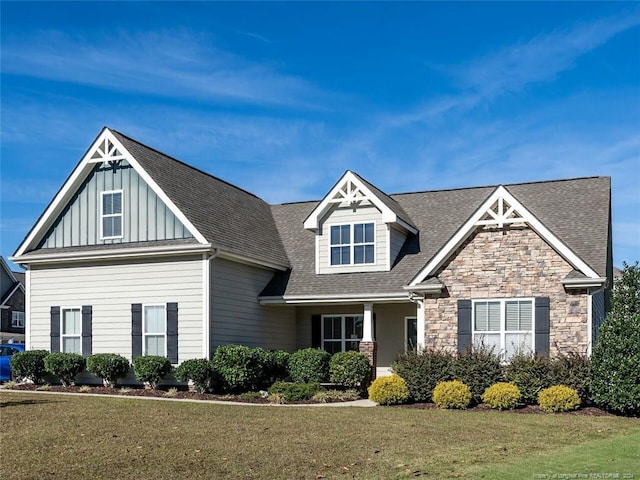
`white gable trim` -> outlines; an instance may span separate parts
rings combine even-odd
[[[40,241],[85,179],[96,163],[106,162],[106,158],[110,158],[114,161],[125,159],[135,169],[138,174],[167,206],[174,215],[201,244],[208,244],[207,240],[194,226],[141,166],[133,156],[129,153],[108,128],[104,128],[47,208],[34,227],[19,247],[14,256],[19,257],[32,248]],[[106,144],[107,139],[114,147],[106,156],[101,154],[101,158],[91,158]],[[108,157],[110,153],[114,153],[116,148],[120,155]]]
[[[600,279],[599,275],[582,260],[530,212],[503,186],[499,186],[494,191],[457,232],[409,284],[414,287],[438,270],[442,265],[471,234],[478,226],[490,224],[500,226],[511,223],[526,223],[560,255],[577,270],[581,272],[587,277],[593,279]],[[497,202],[499,206],[497,215],[492,208]],[[488,220],[482,220],[487,214],[492,218]],[[508,204],[509,208],[503,209],[504,201]]]
[[[371,202],[382,214],[382,220],[386,223],[398,223],[412,233],[418,233],[415,229],[403,221],[372,192],[353,172],[347,171],[320,203],[311,213],[304,222],[304,228],[310,230],[317,231],[320,226],[320,220],[325,213],[330,209],[332,205],[346,202],[351,203],[365,201]]]

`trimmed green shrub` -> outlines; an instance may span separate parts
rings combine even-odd
[[[543,411],[550,413],[553,412],[563,412],[576,409],[580,406],[581,402],[580,398],[576,390],[563,385],[556,385],[542,390],[538,395],[538,403]]]
[[[469,386],[458,380],[454,380],[452,381],[441,382],[436,385],[432,394],[433,400],[438,407],[446,409],[466,409],[469,405],[472,399],[472,393]]]
[[[192,382],[196,391],[204,394],[211,385],[214,373],[211,363],[206,359],[190,359],[179,364],[175,372],[175,377],[182,382]]]
[[[505,382],[499,382],[486,389],[482,396],[482,401],[492,408],[502,410],[515,408],[520,400],[521,396],[520,390],[514,384]]]
[[[536,404],[539,391],[552,385],[550,363],[548,359],[544,357],[536,356],[530,353],[520,353],[513,356],[504,371],[504,377],[506,381],[515,384],[519,389],[522,395],[522,401],[526,404]]]
[[[290,376],[294,382],[310,383],[317,382],[326,382],[329,377],[329,370],[330,354],[324,350],[313,348],[308,348],[294,352],[289,358],[289,372]]]
[[[331,358],[329,366],[330,376],[330,382],[349,388],[357,388],[365,392],[371,377],[371,366],[366,355],[355,351],[348,351],[334,354]]]
[[[268,390],[269,395],[281,395],[283,400],[286,402],[302,401],[309,400],[317,393],[323,390],[323,389],[319,383],[304,383],[282,382],[276,382]]]
[[[102,378],[105,386],[110,387],[114,387],[119,379],[127,376],[130,369],[130,364],[126,358],[118,354],[104,353],[106,354],[95,354],[88,357],[86,361],[86,370],[98,377]]]
[[[551,360],[550,367],[550,383],[553,385],[565,385],[576,390],[581,399],[585,402],[590,396],[591,372],[591,363],[589,358],[585,355],[572,352],[567,354],[561,354]]]
[[[455,360],[454,365],[454,377],[460,380],[470,388],[473,396],[473,400],[476,404],[481,402],[483,394],[487,388],[496,383],[501,381],[503,377],[503,371],[500,357],[493,352],[493,347],[479,346],[475,346],[459,354]]]
[[[290,353],[282,350],[273,350],[271,351],[264,351],[264,360],[266,379],[265,385],[268,384],[272,384],[278,381],[283,381],[287,379],[289,375],[288,368],[288,364]]]
[[[380,377],[374,380],[370,387],[368,389],[369,399],[382,405],[391,405],[404,403],[409,399],[410,395],[407,384],[404,379],[396,374]]]
[[[432,391],[439,382],[454,379],[454,355],[444,350],[431,349],[427,349],[420,352],[410,352],[399,356],[393,367],[394,372],[404,379],[408,387],[411,398],[417,402],[432,402]]]
[[[161,380],[172,371],[172,366],[170,361],[167,357],[150,355],[136,357],[133,362],[134,371],[136,379],[155,390],[158,386]]]
[[[44,360],[49,354],[49,352],[45,350],[30,350],[16,353],[11,357],[10,362],[13,378],[26,378],[36,384],[42,383],[46,372]]]
[[[86,365],[86,362],[84,357],[78,354],[73,353],[55,352],[48,355],[44,358],[45,370],[49,373],[58,377],[64,386],[68,387],[74,384],[76,376],[84,370]]]
[[[621,277],[615,281],[612,298],[612,310],[600,328],[597,341],[593,349],[591,363],[592,372],[591,399],[602,408],[625,415],[640,415],[640,268],[637,262],[633,265],[624,264]]]
[[[219,375],[222,388],[228,392],[238,393],[256,390],[264,386],[267,382],[267,373],[265,367],[266,355],[263,349],[256,347],[250,347],[239,345],[225,345],[217,347],[211,361],[213,368]]]

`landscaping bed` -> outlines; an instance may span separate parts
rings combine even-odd
[[[522,405],[513,409],[505,410],[497,410],[492,408],[485,404],[480,404],[467,408],[466,411],[480,411],[484,412],[488,411],[495,412],[519,413],[532,414],[548,414],[541,409],[538,405]],[[608,416],[615,417],[616,415],[596,407],[591,406],[588,406],[566,412],[558,412],[553,415],[568,415],[591,416]],[[429,410],[439,410],[440,408],[435,403],[408,403],[404,404],[390,406],[390,408],[403,408]]]

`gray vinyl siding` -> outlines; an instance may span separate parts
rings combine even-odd
[[[100,164],[93,170],[60,216],[45,236],[39,248],[55,248],[77,246],[191,238],[191,234],[164,203],[129,164],[124,161],[115,171],[109,167],[104,167]],[[123,238],[101,240],[101,191],[122,190],[122,228]]]
[[[591,340],[593,346],[598,338],[599,328],[605,318],[605,291],[600,291],[592,295],[592,338]]]
[[[199,256],[157,260],[147,260],[130,263],[121,262],[76,264],[68,267],[44,267],[33,265],[31,271],[30,321],[31,349],[50,349],[50,306],[69,307],[92,306],[92,353],[118,353],[131,360],[131,304],[164,304],[171,302],[178,302],[178,340],[179,362],[189,359],[203,357],[203,309],[202,260]]]
[[[346,208],[342,207],[334,209],[323,219],[319,242],[318,256],[319,266],[319,273],[323,274],[330,273],[343,273],[381,271],[387,270],[388,243],[387,238],[387,226],[382,220],[382,214],[376,207],[369,205],[353,208]],[[360,223],[371,223],[375,224],[375,264],[361,265],[350,265],[330,266],[330,227],[334,225]]]
[[[406,235],[400,231],[395,228],[390,227],[390,264],[393,265],[396,260],[399,253],[406,239]]]
[[[264,306],[259,304],[258,297],[275,272],[223,259],[212,259],[210,274],[211,278],[210,339],[212,353],[217,346],[228,344],[240,344],[250,346],[258,346],[269,349],[281,349],[291,351],[296,349],[296,336],[295,307],[279,306]]]

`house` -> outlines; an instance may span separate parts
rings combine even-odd
[[[434,347],[461,350],[478,343],[493,345],[507,358],[516,350],[526,349],[544,355],[570,351],[590,352],[597,327],[605,314],[612,274],[610,177],[597,177],[388,195],[351,170],[344,173],[321,201],[271,205],[250,193],[144,145],[112,129],[104,128],[11,258],[26,268],[27,348],[83,353],[116,352],[131,359],[142,354],[167,355],[174,364],[192,358],[210,357],[217,346],[234,343],[289,350],[313,346],[333,352],[357,349],[367,354],[379,375],[386,374],[399,353],[412,348]]]
[[[24,273],[20,272],[15,272],[11,270],[3,257],[0,257],[0,343],[24,343],[25,337],[25,300]]]

